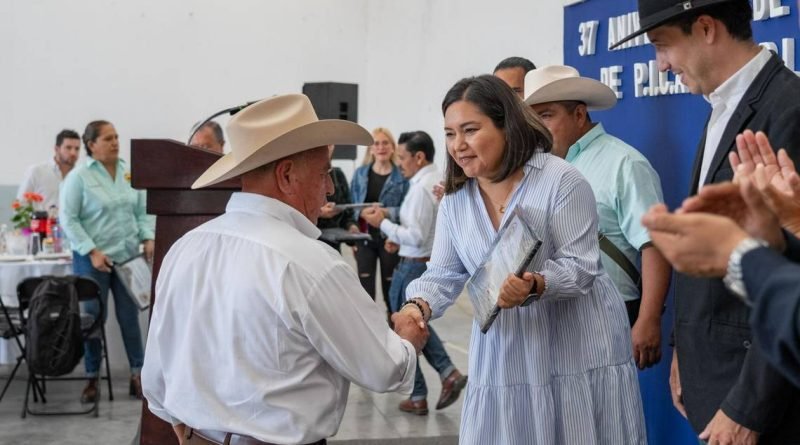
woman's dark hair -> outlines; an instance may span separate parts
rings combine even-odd
[[[98,137],[103,126],[110,125],[110,122],[103,120],[97,120],[89,123],[86,127],[82,137],[86,152],[89,157],[92,157],[92,152],[89,146],[89,142],[95,142]]]
[[[489,117],[495,126],[504,132],[506,143],[499,170],[495,176],[490,179],[494,182],[500,182],[522,167],[533,155],[536,151],[549,152],[552,146],[552,136],[533,110],[522,102],[509,86],[497,77],[490,75],[482,75],[477,77],[465,78],[457,82],[447,93],[442,104],[442,111],[444,115],[450,106],[459,101],[467,101],[478,107],[482,113]],[[445,185],[445,193],[452,193],[460,189],[469,179],[451,156],[448,156],[447,161]]]
[[[723,23],[730,35],[735,39],[742,41],[747,41],[753,38],[751,23],[753,12],[752,8],[748,0],[735,0],[698,8],[687,14],[680,16],[673,20],[667,22],[663,26],[678,26],[685,35],[690,35],[692,30],[692,26],[698,18],[703,15],[707,15]]]
[[[411,132],[405,132],[400,135],[398,141],[398,145],[404,144],[407,151],[413,155],[419,152],[423,152],[428,162],[432,162],[435,154],[435,150],[434,143],[429,134],[423,131],[413,131]]]

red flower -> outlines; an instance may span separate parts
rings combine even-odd
[[[23,195],[25,200],[31,202],[42,202],[44,198],[40,194],[32,192],[28,192]]]
[[[21,203],[17,200],[14,200],[11,205],[12,209],[15,210],[19,209],[21,207]]]

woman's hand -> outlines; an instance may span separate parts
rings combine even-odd
[[[145,240],[143,243],[143,249],[146,261],[148,262],[152,262],[154,257],[154,240]]]
[[[513,274],[509,274],[501,286],[497,304],[501,308],[505,309],[518,306],[524,302],[532,291],[539,288],[536,274],[526,271],[521,279]]]
[[[89,252],[91,262],[93,267],[99,271],[107,273],[111,273],[111,266],[113,266],[113,261],[102,252],[96,248]]]
[[[392,254],[397,252],[399,249],[399,245],[387,239],[384,243],[384,250],[388,253]]]

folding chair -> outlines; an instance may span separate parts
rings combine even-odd
[[[99,376],[100,381],[106,380],[108,384],[109,401],[113,401],[113,393],[108,355],[106,335],[103,321],[105,308],[101,302],[99,285],[91,278],[74,276],[79,301],[84,302],[96,300],[100,310],[100,317],[96,318],[89,314],[82,312],[80,316],[82,335],[84,340],[95,337],[99,335],[102,347],[102,355],[101,360],[105,362],[106,376]],[[42,389],[41,398],[43,403],[47,403],[44,393],[46,389],[46,381],[82,381],[88,379],[84,377],[64,377],[36,376],[29,372],[29,376],[21,418],[25,418],[26,414],[37,415],[68,415],[93,413],[94,417],[99,417],[99,396],[89,409],[82,410],[60,411],[34,411],[28,406],[29,396],[32,387],[34,394],[34,402],[36,402],[36,383],[39,379],[42,383]],[[20,283],[17,288],[17,294],[19,301],[19,309],[23,327],[27,322],[24,316],[34,292],[40,283],[49,276],[27,278]]]
[[[17,307],[7,307],[0,297],[0,309],[2,317],[0,320],[0,338],[7,340],[14,340],[20,352],[16,359],[16,363],[3,388],[2,392],[0,392],[0,400],[1,402],[22,363],[25,359],[25,347],[21,339],[24,335],[24,331],[21,316],[21,310]],[[37,401],[39,397],[44,397],[43,390],[40,386],[38,381],[34,380],[33,384],[34,392],[34,400]]]

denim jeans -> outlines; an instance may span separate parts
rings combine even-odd
[[[129,363],[131,374],[139,374],[144,361],[144,352],[139,324],[139,308],[131,297],[114,271],[110,273],[101,272],[93,267],[89,255],[81,255],[73,251],[73,271],[75,275],[92,278],[100,285],[100,298],[104,308],[102,316],[104,324],[107,318],[108,298],[109,288],[113,292],[115,307],[115,312],[120,328]],[[84,358],[87,377],[98,377],[102,354],[101,342],[99,338],[91,338],[85,342],[85,353]],[[82,303],[82,311],[91,314],[96,317],[100,316],[100,308],[96,301]]]
[[[394,272],[389,294],[392,312],[397,312],[406,300],[405,295],[406,289],[410,282],[421,276],[427,268],[425,263],[401,260]],[[440,379],[444,380],[455,368],[440,339],[431,325],[428,325],[430,336],[422,352],[428,362],[440,375]],[[411,395],[411,400],[424,400],[427,396],[427,386],[418,361],[416,370],[414,388]]]

